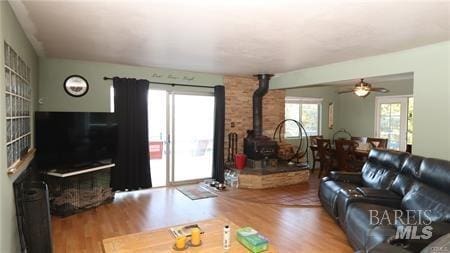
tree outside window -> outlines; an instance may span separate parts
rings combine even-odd
[[[308,136],[319,135],[320,133],[320,123],[321,103],[320,99],[291,98],[290,98],[287,97],[285,107],[285,119],[293,119],[299,121],[303,126],[308,135]],[[300,134],[299,133],[298,126],[293,122],[288,121],[285,125],[285,138],[298,138]]]

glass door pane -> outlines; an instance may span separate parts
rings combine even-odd
[[[153,187],[165,186],[167,182],[167,163],[168,159],[166,155],[168,153],[167,136],[167,92],[162,90],[149,90],[148,95],[148,112],[149,142],[150,162],[152,181]]]
[[[196,95],[174,94],[173,97],[173,173],[173,181],[175,182],[199,179],[208,178],[212,178],[212,162],[213,140],[214,116],[214,97],[205,95]]]
[[[406,148],[406,115],[407,111],[406,104],[406,98],[401,97],[397,98],[383,97],[379,97],[377,100],[377,136],[381,138],[388,138],[388,149],[400,150],[404,151]]]
[[[409,97],[408,100],[408,106],[407,125],[407,144],[413,145],[413,113],[414,103],[414,99],[413,97]]]

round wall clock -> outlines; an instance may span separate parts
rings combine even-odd
[[[74,97],[79,97],[83,96],[87,93],[89,89],[89,85],[86,79],[79,75],[72,75],[68,77],[67,77],[64,82],[64,88],[67,94]]]

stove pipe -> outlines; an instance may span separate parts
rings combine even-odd
[[[253,94],[253,133],[255,137],[262,136],[262,128],[263,130],[262,121],[263,117],[262,112],[262,103],[263,97],[268,91],[270,78],[274,75],[270,74],[259,74],[254,76],[257,77],[259,81],[259,87],[255,91]]]

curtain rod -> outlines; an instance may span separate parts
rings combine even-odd
[[[149,81],[149,83],[155,84],[168,85],[173,86],[171,87],[178,86],[190,87],[201,88],[215,88],[213,87],[197,85],[182,84],[172,83],[159,82],[155,82]],[[113,80],[113,78],[109,77],[103,77],[103,80]]]

